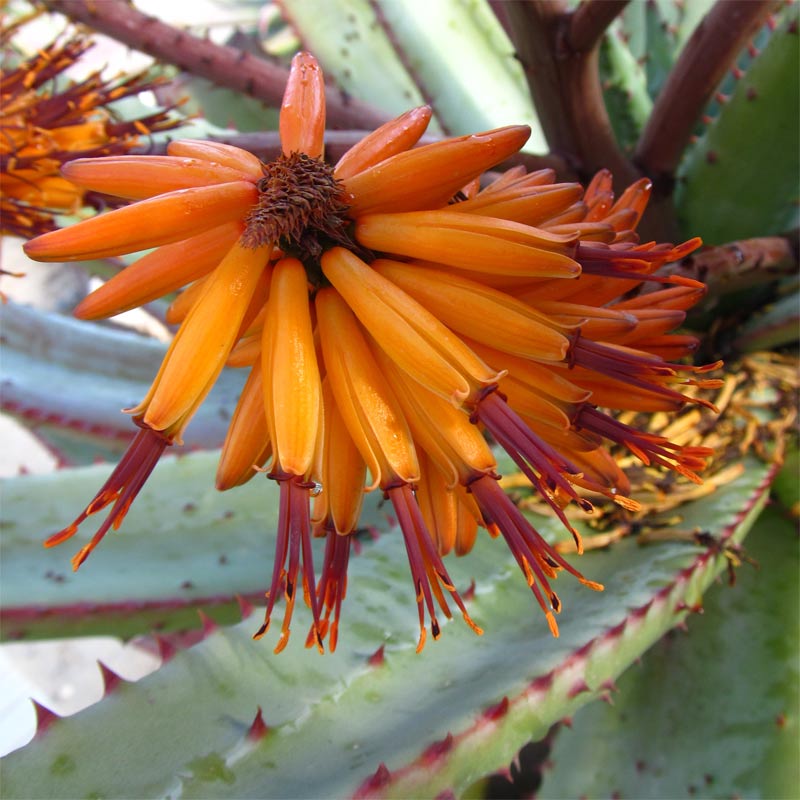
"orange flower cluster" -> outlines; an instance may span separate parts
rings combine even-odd
[[[670,334],[705,290],[695,281],[654,276],[659,267],[690,252],[699,245],[639,244],[634,231],[648,199],[649,182],[638,181],[615,202],[608,173],[599,174],[585,192],[578,184],[556,183],[550,170],[527,174],[517,167],[480,189],[480,175],[520,149],[530,131],[519,125],[415,147],[431,116],[427,107],[412,110],[367,136],[331,168],[322,160],[325,108],[322,73],[313,57],[301,52],[294,60],[280,115],[283,155],[268,165],[238,148],[205,141],[173,141],[166,156],[129,156],[72,161],[63,173],[81,186],[139,202],[28,242],[26,252],[38,260],[79,260],[153,249],[83,301],[75,313],[86,320],[112,315],[187,286],[170,308],[170,319],[181,324],[150,391],[131,413],[141,430],[114,473],[77,521],[47,541],[50,546],[70,538],[87,516],[115,503],[101,528],[73,559],[76,569],[111,526],[117,527],[166,446],[180,441],[181,433],[226,364],[250,369],[223,448],[216,483],[221,490],[240,485],[262,469],[281,485],[277,550],[261,636],[282,593],[286,603],[277,651],[285,647],[298,588],[314,617],[307,644],[335,648],[350,548],[365,491],[379,489],[393,505],[406,546],[419,614],[421,650],[428,616],[433,637],[439,636],[437,605],[447,617],[451,601],[478,633],[441,559],[448,551],[467,553],[481,527],[505,539],[554,632],[560,602],[550,583],[563,569],[597,590],[541,537],[502,490],[485,430],[507,451],[579,542],[562,509],[569,501],[591,510],[581,490],[603,494],[630,508],[629,485],[606,445],[623,444],[644,462],[661,464],[695,481],[710,450],[686,447],[629,427],[600,408],[669,411],[693,401],[679,391],[684,384],[713,385],[691,375],[706,369],[670,364],[695,349],[694,338]],[[312,536],[327,537],[319,581],[313,565]],[[664,287],[645,293],[631,291],[654,280]]]
[[[85,201],[85,191],[60,175],[61,166],[71,159],[127,152],[139,143],[141,136],[175,127],[180,123],[170,118],[170,108],[132,121],[116,120],[107,104],[155,87],[159,81],[148,81],[144,74],[108,81],[98,71],[79,82],[57,89],[56,83],[67,69],[74,65],[93,43],[83,35],[74,35],[62,43],[54,42],[0,75],[0,177],[2,184],[0,203],[0,233],[30,238],[55,228],[53,214],[74,213]],[[10,46],[13,35],[27,19],[13,25],[2,24],[0,46],[5,50]]]

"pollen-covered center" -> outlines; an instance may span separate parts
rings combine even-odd
[[[348,205],[344,202],[345,192],[340,182],[333,176],[333,168],[320,159],[311,157],[303,153],[295,152],[263,165],[264,176],[256,184],[259,194],[258,200],[246,219],[246,226],[242,239],[243,246],[256,248],[269,243],[277,244],[284,252],[299,259],[311,272],[318,272],[318,262],[323,250],[338,244],[354,250],[354,244],[348,233]]]

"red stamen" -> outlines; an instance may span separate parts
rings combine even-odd
[[[507,404],[499,392],[492,390],[482,396],[474,410],[472,421],[483,423],[500,445],[507,452],[572,535],[579,551],[583,551],[579,533],[568,521],[554,494],[556,489],[560,489],[588,513],[594,510],[592,504],[578,494],[572,484],[572,478],[581,474],[581,470],[533,432]]]
[[[252,638],[259,639],[268,631],[273,607],[282,586],[286,604],[280,636],[274,652],[279,653],[286,647],[290,635],[290,626],[298,585],[298,576],[302,554],[302,585],[305,603],[311,608],[313,620],[312,631],[314,640],[320,653],[324,652],[321,632],[311,545],[309,502],[309,489],[314,484],[308,484],[300,477],[285,473],[276,473],[269,476],[280,483],[280,495],[278,529],[275,560],[270,588],[266,595],[267,603],[264,622]],[[288,553],[288,564],[285,568]]]
[[[408,484],[403,483],[388,488],[386,492],[394,507],[404,538],[416,594],[420,627],[420,636],[417,648],[417,653],[423,649],[426,637],[425,620],[425,606],[431,619],[431,631],[435,640],[440,636],[440,628],[434,609],[433,598],[435,593],[443,612],[449,618],[451,614],[442,594],[439,584],[447,590],[460,610],[465,621],[480,636],[483,631],[472,621],[467,612],[464,604],[445,568],[426,527],[412,490]],[[432,593],[431,580],[437,586]]]
[[[649,433],[639,431],[590,406],[583,406],[574,418],[574,425],[596,433],[609,440],[625,446],[645,464],[657,464],[677,472],[697,484],[701,484],[702,480],[694,470],[703,470],[706,465],[706,459],[713,456],[714,450],[704,447],[683,447],[673,443],[664,437]]]
[[[319,623],[319,635],[323,640],[328,634],[330,653],[335,651],[338,639],[338,629],[342,602],[346,596],[347,582],[347,571],[350,554],[351,536],[338,534],[330,528],[326,535],[326,544],[321,577],[317,589],[318,605],[321,610],[322,618]],[[315,643],[314,628],[312,627],[306,642],[307,648]],[[333,622],[329,621],[333,613]]]
[[[113,502],[113,507],[100,527],[89,543],[81,548],[72,559],[73,568],[77,570],[101,540],[109,529],[118,530],[131,505],[156,465],[166,447],[172,444],[172,440],[160,432],[143,426],[136,435],[121,460],[108,479],[82,513],[76,518],[72,524],[45,540],[44,546],[49,548],[60,544],[73,536],[83,521]]]
[[[468,487],[474,495],[484,518],[499,528],[547,619],[549,627],[554,636],[558,636],[558,627],[551,610],[557,613],[561,610],[560,600],[550,586],[548,579],[556,577],[557,570],[564,568],[591,589],[602,590],[602,585],[587,580],[544,540],[517,508],[492,476],[483,475]],[[540,590],[540,585],[549,598],[549,608]]]

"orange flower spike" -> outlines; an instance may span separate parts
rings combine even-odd
[[[480,224],[481,218],[475,215],[463,215],[468,224],[449,223],[461,216],[453,212],[423,212],[417,213],[367,215],[358,219],[355,228],[357,240],[366,247],[384,252],[438,263],[465,270],[497,274],[532,277],[574,278],[581,274],[580,265],[570,256],[575,238],[552,235],[527,226],[499,219],[491,231]],[[521,235],[509,234],[505,237],[503,227],[515,225]]]
[[[410,110],[383,125],[365,137],[345,153],[334,168],[334,176],[340,180],[345,180],[399,153],[406,151],[415,145],[427,128],[432,114],[430,106],[423,106]]]
[[[223,366],[235,341],[239,326],[268,260],[271,247],[248,249],[236,244],[208,279],[205,291],[184,322],[166,358],[163,373],[157,378],[143,414],[146,425],[162,431],[181,418],[211,380]]]
[[[216,476],[216,489],[223,491],[245,483],[256,474],[256,468],[260,468],[271,458],[272,450],[264,409],[262,372],[260,362],[256,362],[251,370],[231,420],[221,453]]]
[[[216,267],[241,234],[243,227],[239,222],[229,222],[188,239],[161,247],[144,256],[121,271],[79,303],[73,312],[76,317],[86,320],[93,320],[115,315],[150,302],[173,292],[190,283],[203,277]]]
[[[356,318],[342,298],[334,289],[324,288],[317,293],[315,303],[328,379],[338,408],[347,429],[369,470],[373,481],[369,489],[390,484],[398,479],[407,483],[414,483],[419,477],[419,466],[410,431],[399,404],[374,358]],[[347,347],[339,346],[341,342],[347,342]]]
[[[64,165],[61,172],[67,179],[87,189],[129,199],[138,200],[181,189],[247,180],[253,182],[257,180],[238,170],[203,160],[181,157],[136,155],[78,159]]]
[[[409,294],[453,331],[470,336],[499,350],[546,361],[562,361],[568,352],[569,341],[558,325],[530,307],[511,296],[464,278],[444,274],[440,271],[379,259],[372,263],[373,269]]]
[[[262,163],[256,156],[241,148],[219,142],[188,139],[182,139],[170,142],[167,146],[167,152],[169,156],[196,158],[202,160],[247,174],[249,180],[258,180],[263,176]]]
[[[379,345],[398,365],[423,385],[454,403],[459,404],[480,387],[494,384],[501,373],[488,367],[456,336],[441,322],[412,298],[349,251],[337,247],[326,252],[321,259],[322,270]]]
[[[210,227],[242,219],[256,202],[257,190],[251,182],[240,181],[218,185],[180,190],[139,202],[86,220],[74,226],[47,233],[25,244],[23,249],[30,258],[40,261],[72,261],[87,260],[125,254],[178,241],[198,234]]]
[[[350,196],[348,202],[354,215],[388,211],[406,211],[440,207],[447,204],[457,191],[488,168],[501,162],[520,149],[530,136],[530,129],[526,126],[510,126],[486,132],[450,139],[402,152],[344,181],[345,188]]]
[[[307,476],[313,465],[321,407],[321,384],[315,349],[309,309],[308,288],[305,269],[297,259],[285,258],[276,264],[273,272],[267,316],[269,323],[264,330],[270,332],[264,338],[262,367],[270,385],[266,390],[271,396],[271,410],[270,431],[276,452],[276,460],[278,468],[297,477]]]
[[[324,152],[325,104],[324,79],[317,60],[308,52],[299,52],[293,58],[289,76],[280,111],[279,128],[283,154],[287,156],[294,152],[301,152],[313,158],[322,158]]]

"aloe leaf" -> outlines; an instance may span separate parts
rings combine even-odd
[[[511,557],[498,542],[482,537],[470,557],[451,563],[451,574],[462,589],[473,579],[476,586],[469,613],[487,630],[479,639],[461,623],[446,624],[441,641],[429,644],[421,656],[414,653],[416,618],[400,535],[392,530],[353,559],[339,650],[324,657],[303,648],[304,618],[295,621],[295,635],[282,657],[272,655],[269,642],[251,642],[255,621],[212,631],[195,647],[179,653],[155,673],[135,684],[117,683],[100,703],[69,719],[52,721],[30,745],[3,760],[4,788],[8,796],[178,796],[205,797],[428,796],[461,791],[483,775],[507,763],[528,739],[541,737],[553,723],[604,693],[622,670],[685,616],[723,565],[725,558],[698,546],[671,541],[644,547],[629,539],[607,551],[588,554],[579,563],[585,574],[607,584],[600,595],[564,580],[561,638],[552,640]],[[746,473],[701,502],[682,508],[683,525],[737,540],[744,535],[765,502],[772,469],[748,459]],[[557,523],[542,518],[540,529],[551,534]],[[119,754],[124,741],[125,767],[120,769]]]
[[[754,352],[782,347],[796,342],[800,336],[800,294],[796,290],[767,306],[760,312],[752,316],[739,328],[733,346],[742,352]]]
[[[4,337],[0,376],[3,409],[35,423],[40,422],[81,433],[95,433],[111,439],[127,440],[135,430],[130,418],[119,411],[136,405],[145,394],[166,351],[166,344],[133,333],[89,323],[11,303],[0,306],[0,320]],[[242,372],[226,370],[189,427],[185,439],[187,446],[219,446],[224,438],[228,420],[244,383]]]
[[[800,781],[800,760],[798,756],[798,630],[798,550],[795,526],[773,507],[761,515],[747,541],[747,554],[758,562],[759,570],[745,564],[737,571],[735,587],[715,586],[704,598],[704,614],[688,618],[688,635],[680,633],[664,638],[644,658],[641,666],[623,675],[612,705],[592,704],[575,715],[571,729],[561,728],[550,753],[539,792],[542,797],[613,796],[645,798],[733,797],[794,798]]]
[[[637,141],[652,109],[652,101],[647,91],[644,69],[635,59],[627,45],[613,30],[601,42],[599,66],[603,82],[603,92],[607,110],[618,142],[627,150],[631,150]]]
[[[111,634],[126,637],[156,629],[162,631],[196,627],[198,606],[220,621],[231,622],[241,619],[236,597],[262,599],[272,562],[277,514],[277,491],[274,483],[261,476],[235,490],[220,494],[213,487],[218,453],[203,452],[163,459],[136,500],[118,533],[111,533],[76,574],[72,571],[70,557],[94,532],[89,521],[69,543],[47,551],[41,541],[73,519],[104,482],[113,467],[100,465],[8,480],[3,487],[2,532],[3,581],[0,587],[0,614],[3,637],[12,639]],[[385,524],[385,517],[374,501],[366,503],[363,525]]]
[[[648,92],[651,98],[655,99],[680,52],[697,25],[714,4],[715,0],[694,0],[688,4],[675,0],[657,0],[653,2],[639,2],[629,3],[622,13],[617,27],[626,43],[635,62],[641,65],[645,75]]]
[[[772,492],[774,496],[782,506],[784,510],[796,519],[800,518],[800,482],[797,477],[800,473],[800,449],[796,441],[788,449],[783,466],[773,482]]]
[[[679,171],[679,181],[676,191],[676,207],[683,230],[702,237],[707,244],[720,244],[733,239],[784,233],[798,226],[797,177],[800,166],[800,144],[797,120],[800,115],[800,89],[797,66],[800,55],[800,38],[797,34],[798,8],[793,6],[785,10],[786,18],[744,75],[703,136],[688,153]]]
[[[326,70],[345,90],[395,115],[414,105],[429,103],[442,130],[451,134],[464,134],[509,124],[529,124],[534,130],[526,148],[534,152],[544,152],[546,147],[520,65],[514,57],[513,46],[485,0],[464,3],[457,0],[409,0],[403,3],[344,0],[323,4],[310,0],[283,0],[282,7],[307,47],[317,55]]]
[[[323,66],[326,74],[345,91],[391,114],[399,114],[411,107],[424,104],[425,100],[385,32],[380,26],[374,10],[368,0],[337,0],[321,4],[313,0],[284,0],[280,5],[283,14],[298,35],[305,48],[314,53]]]

